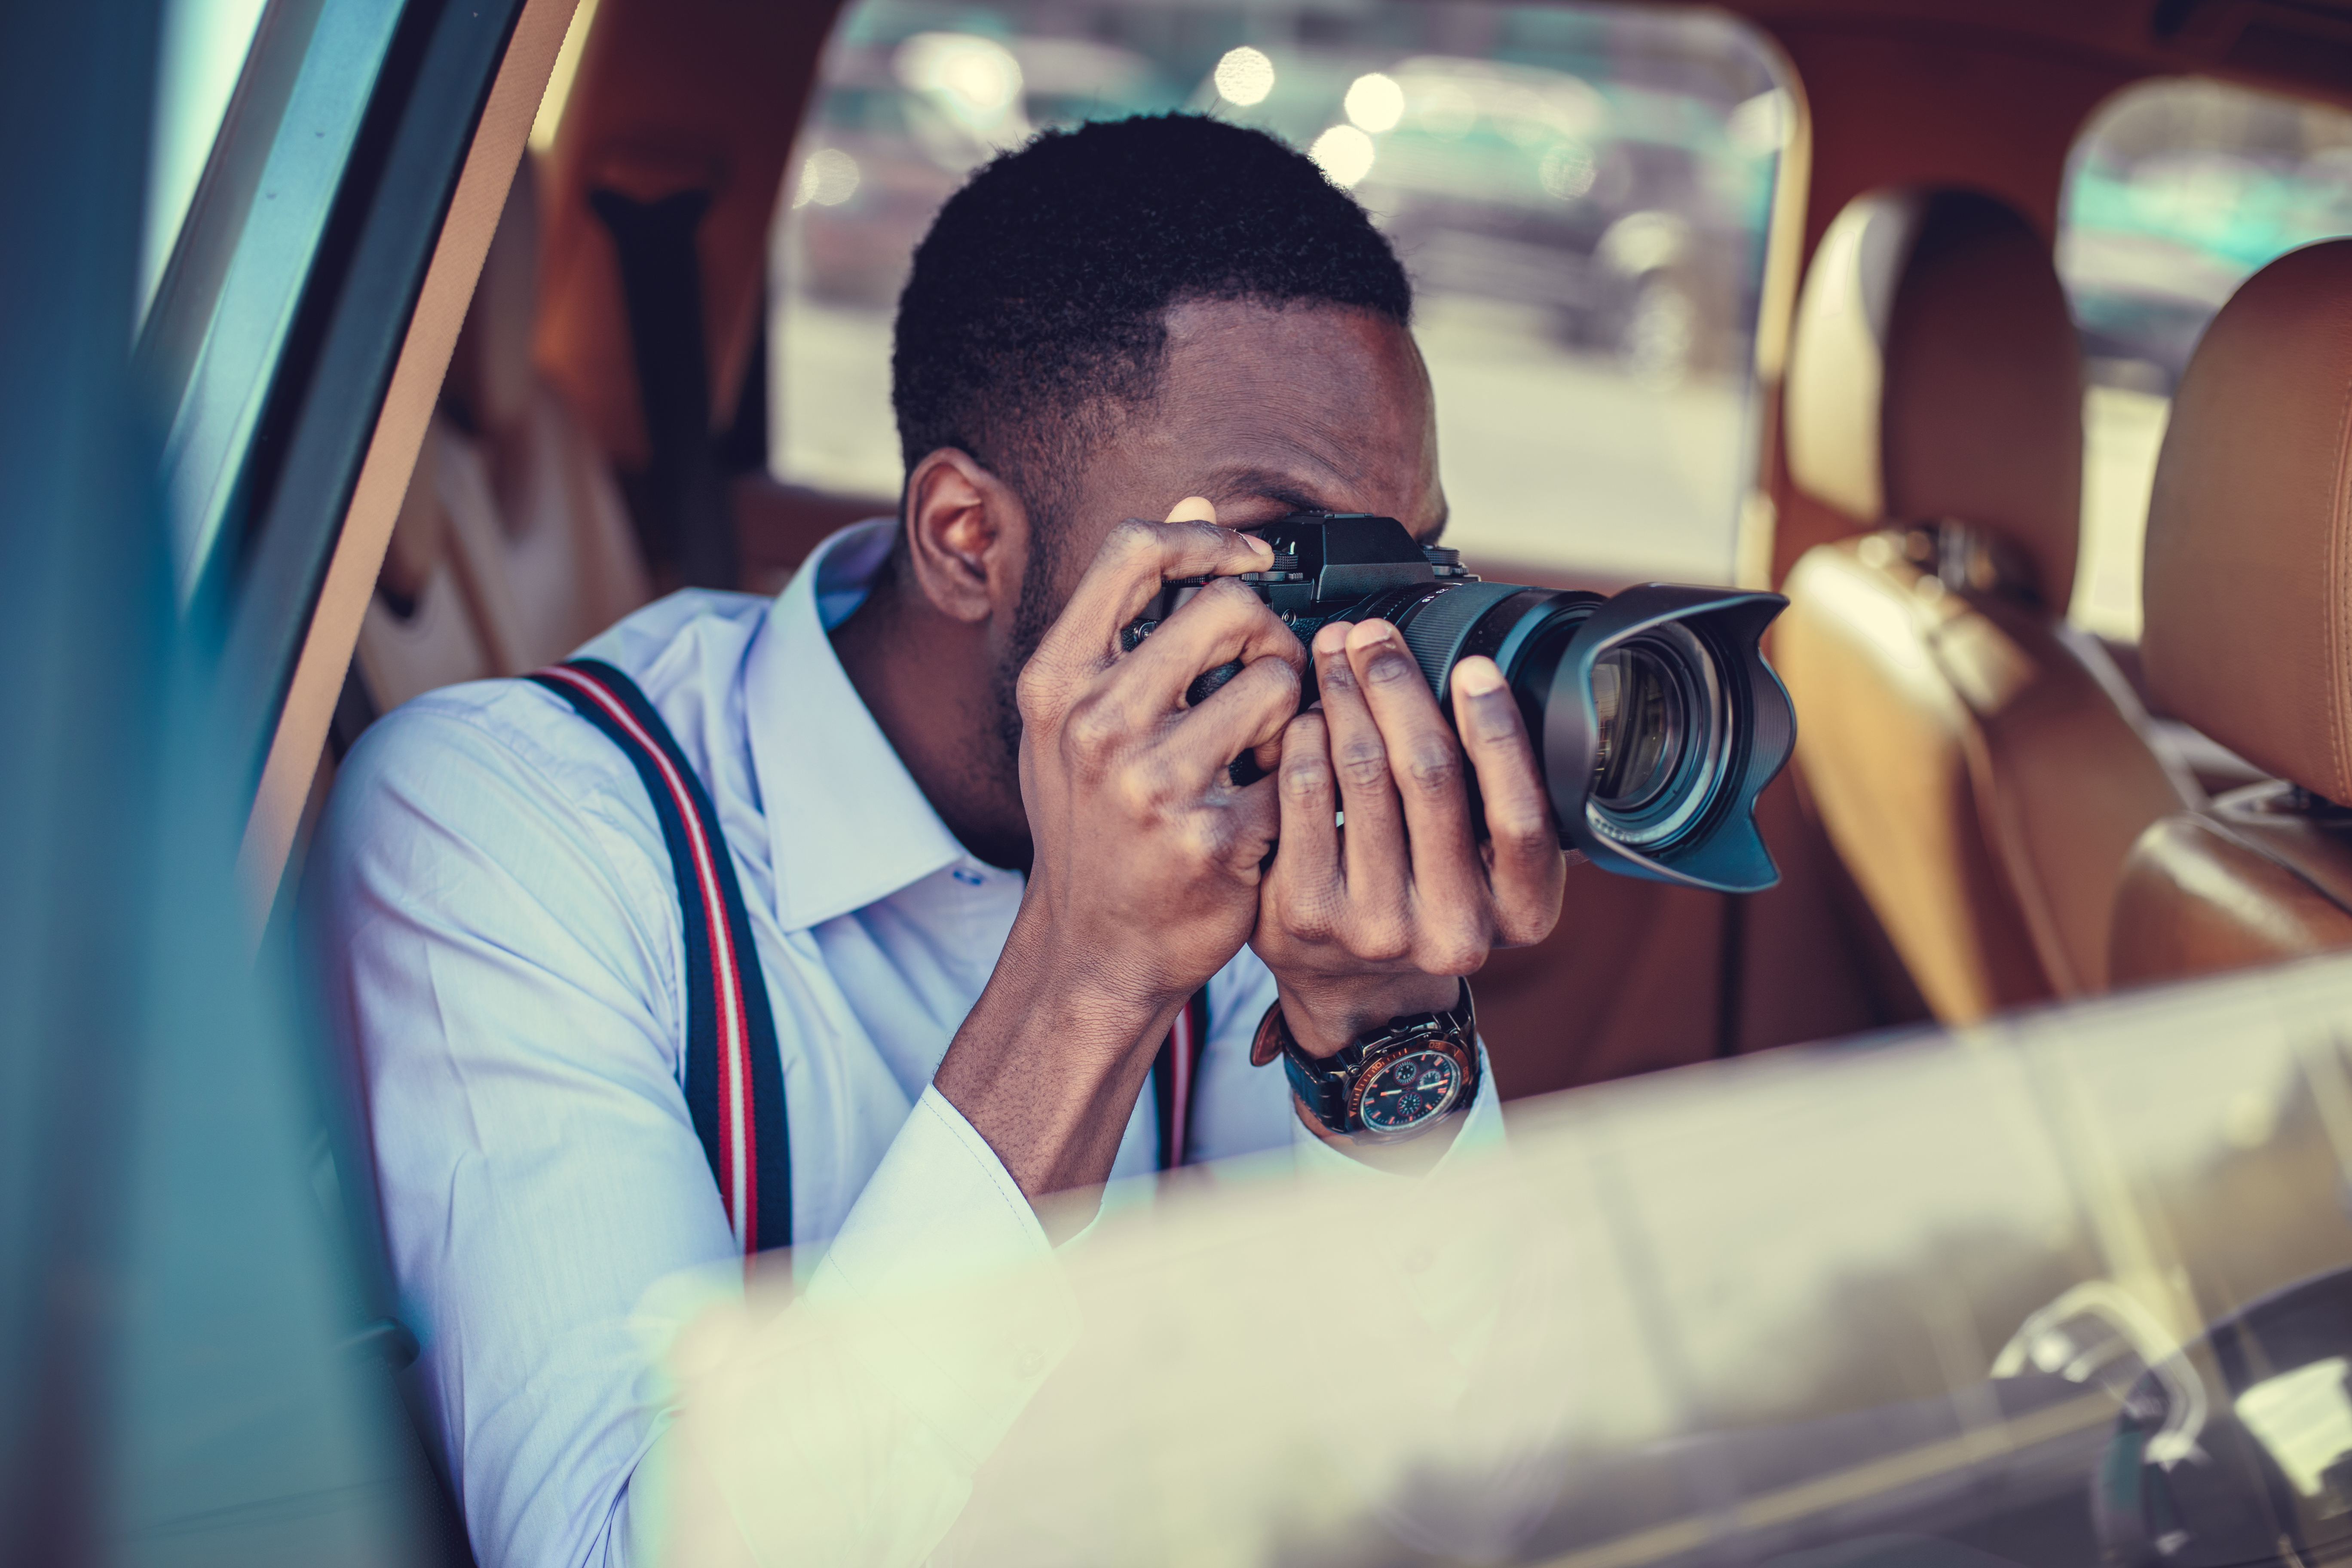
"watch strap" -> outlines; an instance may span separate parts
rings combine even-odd
[[[1462,980],[1454,1007],[1440,1012],[1392,1016],[1384,1026],[1358,1038],[1328,1058],[1316,1058],[1304,1051],[1287,1027],[1278,999],[1262,1019],[1252,1058],[1264,1060],[1269,1047],[1278,1050],[1290,1086],[1301,1103],[1328,1129],[1341,1135],[1356,1131],[1349,1110],[1350,1093],[1367,1063],[1400,1044],[1415,1039],[1444,1039],[1458,1046],[1467,1058],[1465,1083],[1458,1109],[1465,1110],[1477,1092],[1479,1062],[1474,1004],[1466,977]]]

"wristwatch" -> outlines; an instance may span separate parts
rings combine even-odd
[[[1478,1087],[1479,1061],[1471,991],[1465,979],[1455,1005],[1448,1011],[1400,1016],[1328,1058],[1317,1058],[1303,1051],[1287,1027],[1278,1001],[1264,1015],[1254,1044],[1251,1059],[1264,1062],[1279,1051],[1290,1084],[1302,1104],[1330,1131],[1372,1142],[1398,1142],[1416,1136],[1470,1105]]]

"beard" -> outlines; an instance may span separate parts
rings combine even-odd
[[[1016,799],[1021,795],[1019,759],[1024,728],[1016,694],[1020,675],[1060,613],[1058,541],[1064,536],[1063,520],[1041,507],[1031,510],[1032,542],[1008,644],[993,673],[993,755],[985,761]]]

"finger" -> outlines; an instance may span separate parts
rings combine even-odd
[[[1382,949],[1396,947],[1404,914],[1409,860],[1402,813],[1381,731],[1370,711],[1346,648],[1353,629],[1347,622],[1334,622],[1318,630],[1314,641],[1315,662],[1340,809],[1346,814],[1340,861],[1350,907],[1366,923],[1358,937]],[[1394,958],[1400,952],[1385,951],[1360,956]]]
[[[1256,658],[1198,707],[1186,715],[1167,739],[1171,773],[1190,789],[1202,789],[1222,775],[1238,756],[1280,742],[1286,726],[1298,712],[1299,675],[1290,661],[1268,656]]]
[[[1385,621],[1368,621],[1354,627],[1347,637],[1347,656],[1382,736],[1409,841],[1415,912],[1444,949],[1483,942],[1486,927],[1486,877],[1470,824],[1463,752],[1401,635]],[[1485,956],[1481,951],[1470,959],[1473,966]]]
[[[1180,500],[1168,513],[1165,521],[1169,522],[1188,521],[1204,521],[1214,525],[1218,521],[1216,507],[1205,497],[1189,496]]]
[[[1295,634],[1254,594],[1238,584],[1216,583],[1206,585],[1160,624],[1151,636],[1122,658],[1100,687],[1096,699],[1132,729],[1157,724],[1184,702],[1186,693],[1204,672],[1234,661],[1249,664],[1270,657],[1291,667],[1294,690],[1306,662],[1306,652]]]
[[[1339,866],[1340,837],[1334,816],[1339,806],[1336,781],[1330,760],[1328,730],[1322,713],[1310,711],[1295,716],[1283,733],[1276,775],[1280,809],[1278,848],[1267,888],[1286,933],[1308,942],[1323,942],[1332,935],[1343,890]]]
[[[1455,666],[1450,682],[1457,729],[1478,784],[1489,841],[1488,869],[1500,937],[1516,946],[1541,939],[1557,921],[1566,865],[1542,775],[1517,702],[1493,659],[1475,656]]]
[[[1116,657],[1118,632],[1139,615],[1168,579],[1225,575],[1264,569],[1272,559],[1272,549],[1260,539],[1199,520],[1153,523],[1129,518],[1109,531],[1069,601],[1040,643],[1037,656],[1053,665],[1078,661],[1097,667]]]

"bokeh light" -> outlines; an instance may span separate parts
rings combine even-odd
[[[1402,117],[1405,99],[1401,86],[1391,77],[1375,71],[1358,78],[1347,91],[1343,107],[1349,121],[1362,131],[1375,134],[1393,129]]]
[[[826,148],[812,153],[803,163],[792,204],[796,208],[811,204],[829,207],[840,205],[855,195],[862,176],[856,160],[839,149]]]
[[[1596,163],[1590,150],[1579,142],[1563,142],[1551,148],[1545,155],[1538,170],[1538,180],[1549,194],[1563,200],[1575,200],[1587,195],[1593,185],[1596,175]]]
[[[1376,147],[1368,134],[1352,125],[1338,125],[1324,132],[1308,149],[1309,155],[1334,183],[1343,187],[1352,187],[1368,174],[1376,158]]]
[[[1252,106],[1263,101],[1272,90],[1276,79],[1273,62],[1266,54],[1244,45],[1228,51],[1220,60],[1213,73],[1213,82],[1222,98],[1238,106]]]
[[[934,32],[917,34],[901,45],[893,61],[899,79],[908,88],[938,96],[974,119],[998,115],[1014,103],[1023,89],[1023,75],[1017,59],[1002,44],[975,35]]]

